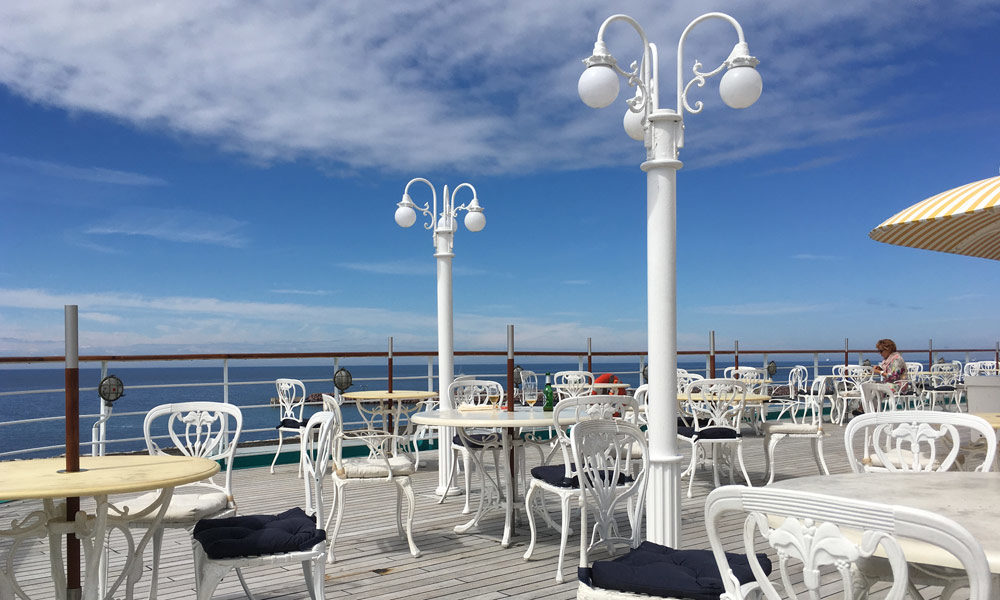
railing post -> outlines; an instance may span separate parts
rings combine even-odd
[[[106,448],[105,442],[106,438],[106,430],[107,410],[106,403],[98,396],[100,408],[99,428],[96,434],[96,440],[94,431],[92,431],[91,456],[105,456]],[[100,382],[108,375],[108,361],[104,360],[101,363],[101,371]]]
[[[507,388],[506,392],[507,408],[508,412],[514,412],[514,324],[507,324]],[[512,446],[511,450],[512,456],[514,451]],[[513,457],[511,464],[513,464]]]
[[[223,359],[223,402],[229,404],[229,378],[228,359]]]
[[[848,338],[845,337],[844,352],[844,367],[848,366],[849,362],[849,351]]]
[[[643,375],[643,368],[645,364],[645,359],[643,355],[639,355],[639,364],[638,371],[639,377],[638,377],[640,385],[647,383]]]
[[[433,359],[432,355],[427,357],[428,365],[428,376],[427,380],[428,390],[430,392],[434,391],[434,370]]]
[[[593,372],[592,361],[592,338],[588,336],[587,341],[587,371]]]
[[[819,377],[819,352],[814,352],[813,354],[814,378]]]
[[[739,367],[739,343],[737,338],[734,342],[734,367],[737,371]]]
[[[716,366],[715,331],[711,329],[709,339],[709,359],[708,370],[710,374],[709,378],[716,378]]]
[[[388,381],[387,388],[390,393],[393,391],[393,339],[390,335],[388,339],[387,368],[387,375]]]
[[[933,341],[932,337],[929,341],[929,345],[928,350],[929,354],[928,371],[930,371],[934,363],[933,350]]]

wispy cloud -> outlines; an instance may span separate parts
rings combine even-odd
[[[575,95],[581,57],[590,51],[600,20],[612,12],[603,0],[579,0],[569,12],[558,4],[524,0],[441,3],[433,0],[372,4],[359,0],[312,3],[205,3],[198,0],[175,0],[166,12],[156,3],[113,0],[97,3],[78,3],[0,2],[0,21],[5,24],[0,80],[13,92],[42,105],[103,115],[140,128],[162,129],[265,162],[307,158],[334,170],[372,169],[411,172],[431,168],[459,168],[468,173],[508,173],[544,169],[576,169],[635,162],[635,144],[620,134],[620,119],[586,109]],[[697,138],[684,160],[712,164],[859,137],[925,119],[897,89],[899,80],[921,66],[903,59],[911,49],[951,39],[970,29],[994,26],[998,16],[990,0],[942,3],[887,3],[874,15],[867,3],[815,3],[806,10],[795,0],[732,3],[731,9],[743,22],[751,49],[760,54],[766,89],[759,103],[747,111],[716,111],[712,119],[691,119],[688,135]],[[679,27],[703,11],[698,3],[659,4],[627,0],[615,9],[630,12],[650,33],[678,35]],[[690,54],[708,62],[723,59],[733,40],[730,28],[706,25],[687,41]],[[84,168],[60,172],[127,185],[158,185],[155,177]],[[608,35],[609,46],[623,65],[636,58],[632,32],[612,28]],[[707,89],[692,92],[710,108],[721,101]],[[661,67],[673,61],[670,44],[661,44]],[[820,158],[797,168],[821,167]]]
[[[239,232],[247,223],[232,218],[190,210],[176,209],[146,208],[124,208],[85,230],[89,234],[112,234],[146,236],[174,242],[207,244],[238,248],[246,245],[246,240]]]
[[[809,313],[828,311],[835,308],[835,304],[801,304],[772,302],[770,303],[751,303],[731,305],[724,305],[702,306],[695,309],[696,312],[709,314],[739,316],[770,316]]]
[[[309,290],[287,289],[273,289],[269,292],[279,294],[299,295],[314,296],[324,296],[332,294],[334,292],[327,290]]]
[[[25,169],[49,177],[53,177],[98,183],[128,186],[162,186],[167,184],[166,180],[158,177],[99,167],[80,167],[15,156],[0,154],[0,165]]]
[[[804,253],[793,255],[792,259],[800,260],[823,261],[829,261],[840,260],[842,257],[834,255],[823,255]]]
[[[82,320],[87,320],[107,324],[118,323],[122,320],[120,316],[111,314],[94,312],[81,312],[78,317]]]
[[[565,285],[580,286],[589,285],[591,280],[577,279],[575,280],[565,280],[561,283]]]
[[[793,165],[771,169],[760,174],[762,175],[799,172],[811,170],[834,164],[843,160],[848,157],[842,155],[830,156],[821,157],[808,161]]]
[[[378,262],[354,262],[338,263],[340,267],[356,271],[382,275],[412,275],[427,276],[436,274],[436,267],[434,262],[429,259],[425,261],[400,261]],[[453,275],[482,275],[491,273],[487,270],[460,266],[453,266]]]

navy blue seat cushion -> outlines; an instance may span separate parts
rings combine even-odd
[[[687,438],[694,438],[695,434],[695,428],[690,426],[684,426],[678,425],[677,430],[677,435]]]
[[[307,421],[290,418],[281,419],[281,423],[275,429],[286,428],[303,428],[307,426]]]
[[[646,541],[626,555],[607,561],[596,561],[590,568],[579,568],[578,573],[579,580],[591,587],[664,597],[689,598],[695,600],[717,600],[725,590],[713,553],[709,550],[678,550]],[[744,554],[726,553],[727,561],[741,585],[753,581],[754,577],[747,558]],[[772,566],[765,554],[756,554],[765,573],[770,574]]]
[[[463,438],[457,434],[453,436],[453,444],[463,446],[472,449],[481,449],[488,443],[492,446],[500,445],[500,440],[498,434],[490,434],[466,434],[468,442]]]
[[[739,431],[726,427],[709,427],[695,432],[695,439],[736,439],[742,436]]]
[[[950,385],[943,385],[941,386],[927,386],[923,389],[930,391],[955,391],[957,387]]]
[[[316,527],[315,520],[299,508],[294,508],[277,515],[252,515],[213,519],[202,519],[196,523],[193,535],[210,558],[219,559],[267,555],[308,550],[326,539],[325,531]]]
[[[579,488],[579,479],[575,476],[568,478],[565,475],[565,465],[545,465],[532,468],[530,472],[532,477],[543,481],[555,487],[570,488]],[[631,476],[621,473],[618,475],[618,484],[622,485],[633,480]],[[575,473],[575,465],[571,464],[570,470]],[[602,480],[606,477],[602,471]]]

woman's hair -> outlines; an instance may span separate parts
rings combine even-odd
[[[876,349],[880,351],[883,349],[887,350],[891,353],[895,353],[897,351],[897,347],[894,341],[890,339],[879,339],[876,344]]]

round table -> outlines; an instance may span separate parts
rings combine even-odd
[[[930,511],[951,519],[968,530],[982,546],[993,573],[1000,573],[1000,503],[996,502],[1000,494],[1000,472],[950,472],[881,473],[856,473],[800,477],[776,482],[767,487],[814,492],[838,497],[855,498],[890,505],[898,505]],[[908,561],[961,569],[961,564],[952,556],[936,547],[906,539],[903,548]]]
[[[342,397],[347,400],[353,400],[368,429],[380,429],[398,435],[398,426],[403,405],[408,403],[412,404],[421,401],[438,397],[438,392],[414,390],[365,390],[343,393]],[[382,418],[382,427],[376,427],[374,422]]]
[[[84,600],[97,599],[99,581],[98,572],[106,539],[109,506],[108,495],[160,489],[155,519],[150,525],[151,530],[160,526],[175,486],[200,481],[219,472],[219,464],[204,457],[129,455],[127,456],[80,457],[80,472],[64,473],[65,459],[61,458],[0,462],[0,500],[42,499],[43,507],[10,524],[8,529],[0,530],[0,535],[14,539],[14,546],[27,539],[49,536],[50,548],[61,548],[60,536],[72,534],[83,541],[84,573],[82,596]],[[68,497],[93,497],[96,502],[95,514],[87,515],[81,511],[68,520],[63,503],[56,503],[55,499]],[[50,553],[51,573],[57,598],[63,599],[67,597],[66,580],[61,551]],[[150,536],[145,536],[135,546],[123,569],[127,571],[141,557]],[[0,561],[0,589],[15,582],[15,575],[4,568],[5,561]]]
[[[470,410],[455,409],[422,412],[412,415],[411,420],[417,424],[438,427],[453,427],[461,431],[472,428],[500,429],[503,456],[507,459],[510,455],[512,439],[516,432],[523,428],[540,428],[556,425],[552,412],[546,412],[537,408],[526,410],[520,408],[513,411],[478,408]],[[494,481],[488,475],[484,478],[495,487],[496,494],[488,494],[486,489],[481,491],[479,507],[470,521],[453,529],[457,533],[463,533],[476,526],[487,511],[501,509],[505,512],[504,534],[500,544],[505,548],[509,546],[513,532],[516,486],[516,466],[512,460],[508,469],[504,469],[507,478],[501,491],[501,483]],[[557,424],[561,426],[571,425],[579,421],[575,411],[564,411]],[[483,469],[483,465],[477,464],[478,469]]]

